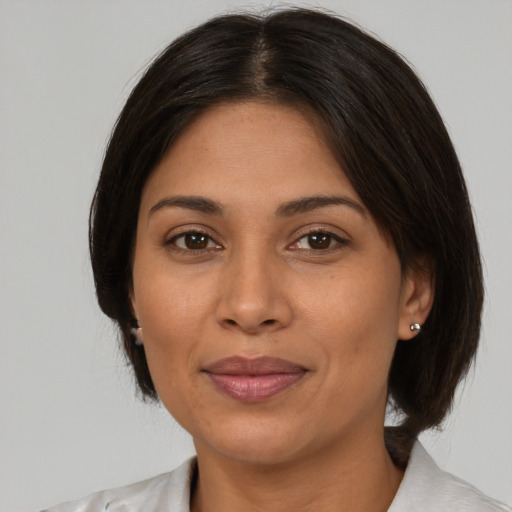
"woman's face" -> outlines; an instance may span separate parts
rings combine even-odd
[[[179,423],[193,436],[198,453],[208,453],[253,463],[282,463],[371,436],[381,438],[387,394],[387,378],[397,338],[411,338],[410,323],[424,321],[417,316],[421,285],[419,276],[402,275],[400,262],[393,247],[383,239],[375,223],[308,117],[290,107],[254,102],[216,105],[198,118],[176,142],[152,174],[143,191],[138,223],[133,273],[132,305],[142,331],[144,346],[152,378],[162,402]]]

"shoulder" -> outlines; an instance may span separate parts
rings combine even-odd
[[[511,508],[488,497],[469,484],[439,468],[420,443],[416,442],[412,450],[411,454],[402,483],[388,512],[411,512],[415,511],[428,512],[439,512],[456,510],[460,512],[512,512]]]
[[[41,512],[132,512],[152,510],[169,510],[169,512],[189,512],[190,483],[195,466],[195,458],[191,458],[173,471],[136,483],[118,488],[101,491],[79,500],[64,503],[48,509]]]

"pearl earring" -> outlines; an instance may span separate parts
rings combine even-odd
[[[141,326],[136,328],[132,328],[131,331],[131,332],[135,338],[135,344],[138,346],[142,346],[143,344],[143,335]]]
[[[416,323],[414,323],[410,325],[410,330],[414,332],[416,332],[416,334],[418,334],[420,333],[422,328],[420,324]]]

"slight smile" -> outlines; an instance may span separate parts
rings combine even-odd
[[[251,403],[264,401],[278,394],[292,386],[304,377],[308,371],[302,367],[284,359],[269,357],[262,357],[251,359],[236,356],[219,360],[209,365],[203,370],[214,384],[219,391],[236,400]]]

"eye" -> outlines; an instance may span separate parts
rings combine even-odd
[[[347,245],[348,242],[340,237],[331,233],[324,231],[314,231],[303,236],[294,242],[290,248],[294,249],[319,251],[331,249],[343,245]]]
[[[175,236],[166,242],[166,245],[173,245],[178,248],[187,251],[199,251],[209,249],[220,249],[221,246],[205,233],[198,231],[189,231]]]

